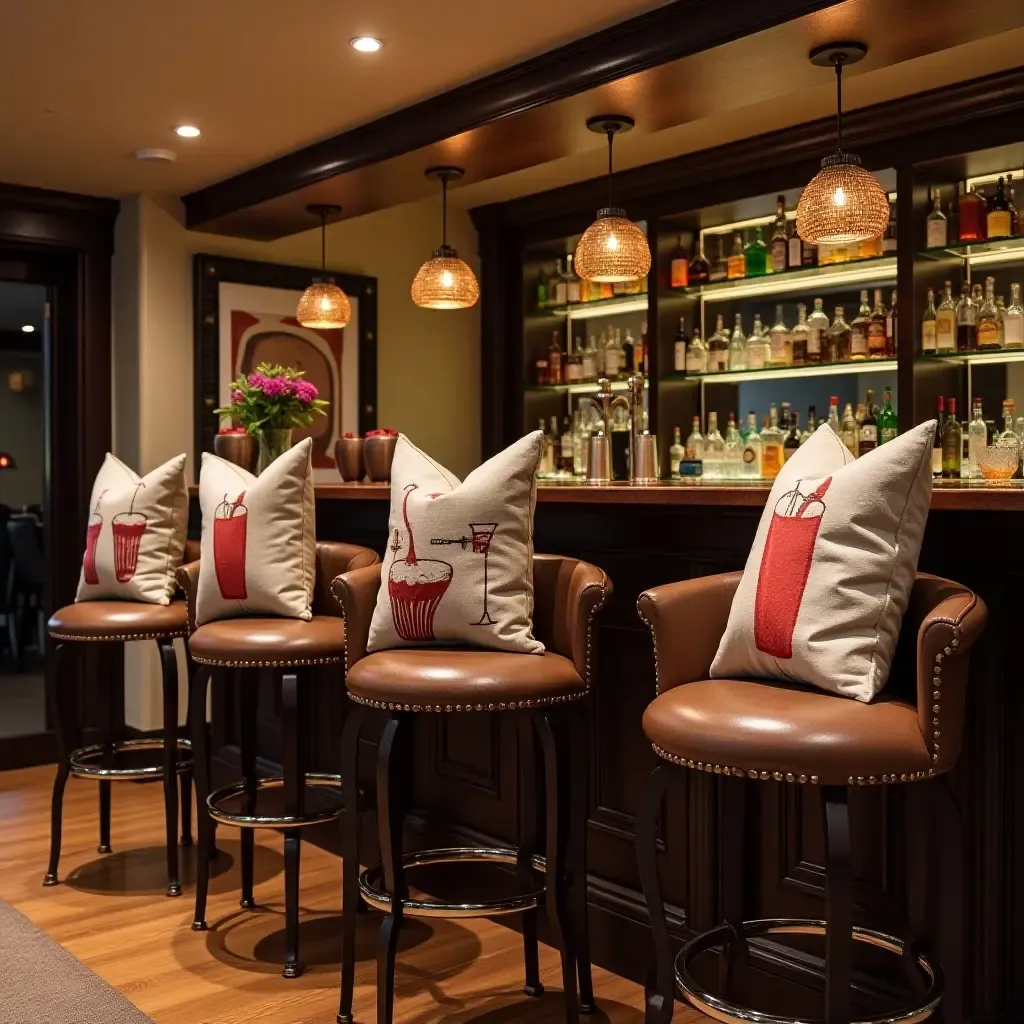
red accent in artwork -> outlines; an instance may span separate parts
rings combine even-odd
[[[413,533],[408,515],[407,506],[410,494],[419,487],[413,482],[405,488],[402,512],[409,540],[407,556],[401,560],[396,557],[400,546],[399,532],[395,530],[395,538],[391,548],[396,555],[389,572],[388,591],[396,630],[401,638],[408,641],[434,641],[434,618],[436,611],[452,580],[453,568],[449,563],[434,559],[417,559]]]
[[[247,600],[246,582],[247,508],[242,503],[246,494],[243,490],[233,502],[229,502],[226,493],[223,502],[216,507],[213,529],[214,566],[220,592],[224,600]]]
[[[797,618],[813,560],[814,548],[825,508],[823,498],[831,482],[831,476],[808,495],[801,494],[799,486],[783,495],[776,504],[769,529],[759,571],[754,610],[754,636],[757,649],[776,658],[788,659],[792,657],[792,642]]]

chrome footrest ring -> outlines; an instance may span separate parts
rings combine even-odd
[[[542,880],[536,888],[499,899],[461,903],[446,903],[435,900],[408,898],[402,901],[403,914],[410,916],[442,918],[465,918],[486,917],[517,913],[536,908],[542,904],[546,891]],[[517,851],[512,849],[459,847],[421,851],[404,856],[402,863],[405,871],[430,865],[461,863],[484,863],[515,866],[519,863]],[[375,909],[388,913],[391,907],[391,897],[383,890],[383,868],[379,865],[362,872],[359,879],[360,894],[365,902]],[[531,870],[542,875],[547,865],[544,857],[536,855],[531,859]]]
[[[109,745],[95,744],[76,749],[69,755],[69,771],[72,776],[97,780],[131,780],[163,778],[164,772],[163,763],[117,766],[118,756],[150,751],[163,753],[164,741],[162,737],[148,737],[119,741]],[[186,739],[177,739],[178,756],[175,769],[176,773],[182,773],[191,769],[193,765],[191,742]],[[101,763],[109,757],[110,763],[107,767]]]
[[[341,775],[307,772],[305,776],[305,786],[307,790],[327,791],[328,799],[319,801],[326,806],[306,811],[302,815],[276,814],[261,814],[254,811],[229,811],[223,805],[229,800],[242,801],[247,795],[245,780],[239,780],[215,791],[208,796],[207,805],[210,816],[218,823],[243,828],[291,828],[304,827],[340,819],[343,809],[342,782]],[[256,795],[265,790],[283,788],[284,780],[280,775],[256,779]]]
[[[726,946],[732,934],[730,925],[723,925],[697,936],[683,946],[675,960],[675,982],[690,1003],[706,1015],[727,1024],[824,1024],[824,1017],[790,1017],[761,1012],[732,1003],[703,989],[693,978],[689,969],[692,962],[699,954],[718,946]],[[926,991],[917,1004],[874,1016],[852,1020],[850,1024],[916,1024],[931,1018],[942,999],[943,979],[941,970],[920,952],[914,959],[926,982]],[[795,934],[826,935],[826,924],[823,920],[805,919],[761,919],[743,922],[741,927],[746,938],[761,936]],[[904,940],[881,932],[854,925],[852,936],[855,942],[867,943],[902,957],[904,950]]]

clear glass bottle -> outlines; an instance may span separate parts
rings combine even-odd
[[[833,321],[825,335],[824,356],[824,362],[842,362],[849,361],[851,356],[851,329],[844,319],[844,309],[841,305],[835,308]]]
[[[926,220],[926,247],[930,249],[946,247],[948,243],[948,219],[942,211],[940,191],[936,188],[933,193],[933,207]]]
[[[976,323],[977,319],[977,307],[972,296],[964,289],[956,306],[957,326],[957,352],[971,352],[977,349]]]
[[[776,304],[776,320],[770,331],[770,366],[793,366],[793,356],[792,335],[783,318],[783,304]]]
[[[596,381],[598,375],[597,370],[597,349],[595,337],[592,332],[588,338],[587,345],[583,355],[583,380],[586,382]]]
[[[716,411],[708,411],[708,418],[707,433],[704,439],[704,448],[702,474],[705,478],[716,479],[721,479],[724,475],[725,441],[718,428],[717,415]]]
[[[850,350],[848,358],[852,361],[860,361],[868,358],[869,351],[868,338],[868,330],[871,317],[871,308],[868,303],[868,292],[866,288],[860,291],[860,305],[857,315],[850,324]]]
[[[707,350],[702,339],[700,329],[695,327],[686,351],[686,360],[685,371],[687,375],[701,374],[707,371]]]
[[[748,479],[760,479],[762,475],[761,459],[762,451],[761,437],[757,425],[757,417],[755,412],[748,412],[746,428],[743,433],[742,476]]]
[[[947,281],[944,284],[943,298],[936,312],[936,353],[941,354],[947,354],[955,352],[957,347],[957,309],[952,297],[951,282]]]
[[[699,416],[694,416],[692,422],[692,429],[690,434],[686,440],[685,448],[687,460],[702,460],[704,451],[704,439],[700,430],[700,420]]]
[[[740,279],[746,276],[746,267],[742,235],[738,231],[734,236],[732,251],[727,262],[727,276],[729,280]]]
[[[734,328],[729,342],[728,363],[730,371],[740,371],[746,369],[746,339],[742,327],[742,317],[741,313],[735,313]]]
[[[729,368],[729,336],[724,328],[724,320],[723,315],[719,314],[716,320],[716,330],[707,343],[707,372],[726,372]]]
[[[848,402],[845,406],[842,420],[840,426],[840,437],[843,443],[855,458],[858,454],[859,428],[853,413],[852,405]]]
[[[814,303],[814,309],[807,321],[808,334],[807,339],[807,350],[806,361],[810,364],[822,362],[824,357],[823,352],[825,345],[825,338],[830,326],[827,315],[823,311],[823,302],[822,298],[815,298]]]
[[[762,237],[762,231],[760,226],[755,226],[753,239],[746,247],[744,255],[745,259],[745,277],[764,276],[768,271],[767,265],[768,251]]]
[[[742,476],[743,458],[743,442],[736,424],[735,414],[730,411],[725,435],[724,458],[724,475],[729,479],[736,479]]]
[[[770,244],[770,256],[772,272],[781,272],[787,269],[789,241],[785,211],[785,195],[778,195],[776,202],[776,216],[772,226],[772,232]]]
[[[892,389],[887,385],[884,389],[884,398],[883,405],[877,416],[878,441],[880,445],[895,438],[898,433],[898,422],[897,415],[892,405]]]
[[[968,428],[967,450],[968,456],[967,463],[961,465],[961,476],[965,478],[973,478],[977,476],[981,476],[978,459],[978,453],[988,445],[988,429],[983,418],[982,400],[976,396],[973,401],[972,418]]]
[[[763,369],[766,364],[766,348],[763,328],[759,314],[755,314],[752,330],[746,341],[746,370]]]
[[[799,303],[797,307],[798,315],[798,320],[791,332],[791,342],[792,366],[804,366],[807,362],[807,346],[809,331],[807,320],[806,304]]]
[[[936,335],[936,311],[933,289],[929,288],[927,294],[926,307],[922,317],[921,326],[921,352],[925,355],[934,355],[936,351],[937,340]]]
[[[827,420],[828,425],[833,431],[837,437],[841,437],[841,427],[838,412],[838,396],[830,396],[829,401],[829,410]]]
[[[779,426],[777,408],[773,403],[770,408],[768,424],[762,430],[760,435],[761,445],[761,474],[763,478],[774,479],[778,474],[784,462],[784,453],[783,446],[785,438],[783,432]]]
[[[679,320],[679,325],[674,342],[674,360],[673,367],[675,372],[683,374],[686,370],[686,353],[689,340],[685,328],[685,317],[681,316]]]
[[[1000,346],[1000,319],[995,303],[994,289],[995,283],[994,277],[988,276],[985,282],[984,298],[977,314],[976,331],[977,346],[979,350],[998,350]]]
[[[681,479],[680,467],[680,463],[686,456],[686,450],[682,444],[681,437],[681,427],[674,427],[673,442],[669,450],[670,476],[672,480]]]
[[[870,315],[868,326],[868,359],[879,360],[886,358],[887,312],[883,302],[881,289],[874,289],[874,307]]]
[[[1024,349],[1024,309],[1021,302],[1021,288],[1020,283],[1011,283],[1010,304],[1005,310],[1003,318],[1003,325],[1004,347],[1008,349]]]

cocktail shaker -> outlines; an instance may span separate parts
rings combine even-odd
[[[641,485],[657,484],[659,480],[659,464],[657,446],[657,437],[646,431],[634,437],[634,463],[631,483]]]
[[[603,433],[598,432],[591,434],[588,442],[587,465],[586,481],[590,484],[609,484],[612,478],[611,465],[611,447],[609,438]]]

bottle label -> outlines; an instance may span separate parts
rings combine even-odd
[[[861,446],[869,445],[873,447],[877,445],[878,437],[877,425],[873,424],[864,424],[860,427],[859,436]]]
[[[868,345],[869,351],[876,349],[880,351],[884,350],[886,334],[884,321],[878,322],[873,320],[868,326]]]
[[[772,241],[771,252],[771,264],[773,272],[785,271],[786,267],[788,243],[786,239],[781,238]]]
[[[936,322],[936,347],[938,351],[951,351],[956,349],[956,327],[954,315],[947,311],[946,313],[937,315]]]
[[[563,460],[571,459],[573,456],[573,442],[571,434],[564,434],[561,439],[561,456]]]
[[[798,235],[795,234],[789,238],[788,247],[788,265],[790,269],[801,267],[803,262],[803,250],[802,241]]]
[[[867,335],[862,325],[853,326],[851,333],[851,355],[855,356],[859,355],[866,356],[868,352],[868,346]]]
[[[556,305],[564,305],[567,301],[567,285],[563,280],[557,283],[555,291]]]
[[[936,352],[937,343],[936,320],[927,320],[922,322],[922,352]]]
[[[947,244],[948,228],[948,220],[939,218],[927,220],[926,235],[926,247],[931,248],[942,247]]]
[[[942,449],[933,447],[932,452],[932,476],[941,476],[942,472]]]
[[[675,342],[674,357],[674,368],[676,372],[684,372],[686,369],[686,343],[682,341]]]
[[[680,474],[679,469],[681,458],[678,454],[670,455],[670,473],[672,477],[679,477]]]
[[[758,460],[758,455],[756,450],[751,446],[744,446],[742,453],[742,461],[748,466],[754,466]]]
[[[770,443],[763,445],[762,453],[762,476],[766,478],[772,478],[776,477],[781,467],[782,461],[782,446],[777,444]]]
[[[705,364],[704,355],[701,351],[692,349],[687,350],[686,361],[686,374],[697,374],[705,371]]]
[[[1020,316],[1004,317],[1004,347],[1011,348],[1019,348],[1024,347],[1024,317]]]
[[[820,328],[815,327],[809,330],[807,338],[807,351],[809,355],[814,354],[820,354],[821,350],[821,340],[822,332]]]
[[[987,234],[989,238],[1002,237],[1008,236],[1012,234],[1010,211],[996,210],[988,212],[987,223]]]
[[[683,288],[688,286],[688,264],[685,258],[677,258],[672,260],[670,274],[671,287],[676,288]]]
[[[987,318],[978,322],[977,327],[977,342],[980,347],[985,347],[992,348],[999,347],[999,324],[997,319],[991,319]]]
[[[897,429],[894,427],[885,427],[881,429],[879,436],[882,444],[894,439],[897,435]]]
[[[746,363],[747,369],[761,369],[764,365],[764,348],[762,344],[755,344],[747,347],[746,352]]]

